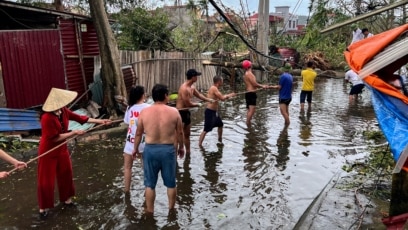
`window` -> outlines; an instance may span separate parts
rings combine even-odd
[[[82,24],[80,25],[81,31],[82,32],[87,32],[87,24]]]

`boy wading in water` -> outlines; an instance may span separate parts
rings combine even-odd
[[[219,91],[219,87],[221,87],[223,83],[223,79],[219,76],[215,76],[213,79],[213,84],[210,88],[208,92],[207,97],[215,101],[212,103],[207,103],[205,114],[204,131],[200,134],[199,143],[200,148],[207,133],[211,131],[214,127],[218,127],[218,142],[222,142],[223,123],[221,118],[217,112],[219,103],[218,102],[219,100],[223,101],[236,95],[235,93],[231,93],[226,95],[224,95]]]

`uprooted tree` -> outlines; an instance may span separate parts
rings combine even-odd
[[[108,110],[112,116],[116,116],[116,106],[115,99],[117,103],[124,103],[126,100],[126,89],[120,64],[120,57],[118,47],[107,17],[103,0],[94,0],[89,2],[92,18],[97,32],[99,44],[101,60],[102,62],[102,77],[104,84],[104,105]]]

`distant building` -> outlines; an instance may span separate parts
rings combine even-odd
[[[304,16],[301,16],[295,15],[289,12],[290,8],[289,6],[278,6],[276,7],[275,8],[275,12],[271,13],[271,15],[282,17],[284,18],[284,21],[282,25],[277,29],[278,33],[282,33],[288,35],[297,36],[295,35],[300,35],[305,33],[304,28],[305,30],[306,23],[304,20]],[[307,16],[306,19],[307,21]]]
[[[277,33],[280,26],[284,22],[284,18],[282,16],[276,15],[271,15],[270,13],[269,18],[269,27],[270,33]],[[249,30],[255,30],[257,29],[259,13],[255,13],[255,14],[249,17],[248,22]]]
[[[288,6],[275,6],[275,12],[270,13],[269,18],[269,23],[270,33],[273,34],[281,33],[283,34],[297,36],[295,35],[300,35],[305,33],[305,28],[307,24],[308,16],[300,16],[289,13],[290,7]],[[250,16],[248,20],[248,24],[251,30],[256,30],[258,23],[258,17],[259,17],[258,13],[253,14],[255,15]]]

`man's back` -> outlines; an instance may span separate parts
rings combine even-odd
[[[218,98],[217,94],[219,91],[219,89],[214,85],[212,86],[211,86],[207,94],[207,97],[215,100],[214,101],[213,103],[207,103],[207,108],[214,110],[217,110],[218,108],[218,100],[220,100],[220,98]]]
[[[147,144],[172,144],[175,142],[176,132],[175,132],[178,122],[181,122],[177,109],[168,106],[164,104],[155,104],[143,110],[139,118],[143,125],[146,136],[145,135],[145,140]]]
[[[292,96],[293,76],[291,74],[287,73],[283,73],[280,77],[279,82],[279,84],[281,87],[279,91],[279,98],[282,99],[291,99],[292,97]]]
[[[309,91],[313,91],[314,89],[314,81],[317,75],[317,73],[311,68],[306,68],[306,69],[301,71],[301,74],[303,82],[302,86],[302,90]]]
[[[363,84],[363,82],[360,78],[357,73],[352,70],[350,70],[345,73],[345,79],[352,83],[353,86],[359,84]]]

